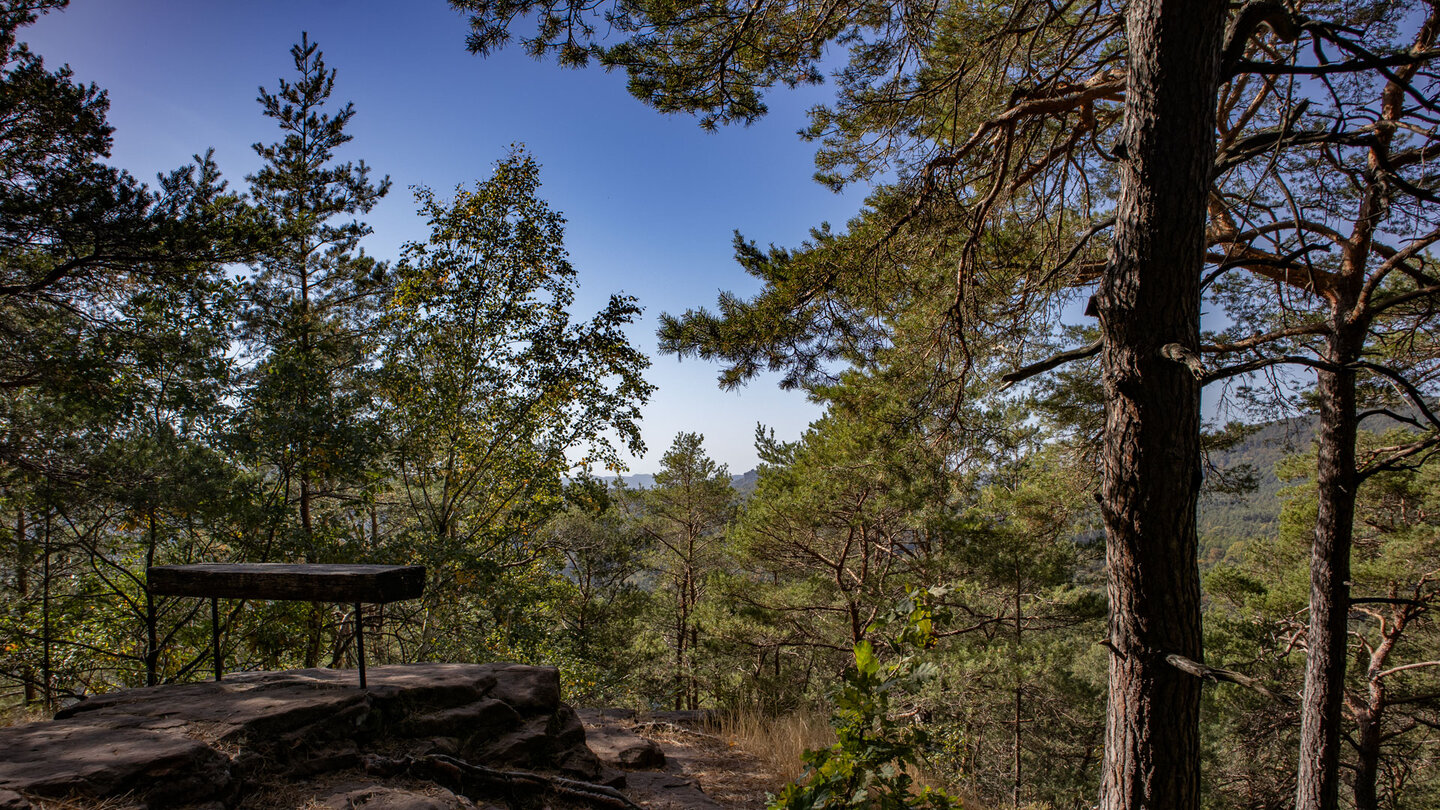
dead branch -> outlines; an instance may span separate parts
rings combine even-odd
[[[1353,365],[1373,371],[1388,379],[1405,394],[1410,403],[1417,411],[1430,425],[1434,429],[1440,429],[1440,417],[1431,410],[1429,402],[1425,396],[1412,382],[1399,372],[1387,366],[1375,362],[1363,361],[1356,361]]]
[[[1402,665],[1390,668],[1379,673],[1374,677],[1377,679],[1383,678],[1405,671],[1423,668],[1440,666],[1440,660],[1433,660]]]
[[[1327,328],[1323,322],[1310,322],[1242,339],[1233,342],[1208,344],[1201,347],[1202,352],[1215,354],[1236,352],[1254,348],[1280,339],[1323,334]]]
[[[1296,702],[1291,698],[1275,693],[1258,680],[1234,671],[1204,665],[1177,654],[1170,654],[1165,657],[1166,662],[1182,671],[1200,678],[1216,682],[1224,681],[1245,687],[1287,706],[1293,706]]]

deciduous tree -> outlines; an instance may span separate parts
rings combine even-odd
[[[588,320],[571,320],[577,277],[563,243],[563,217],[539,197],[539,165],[529,154],[517,149],[498,163],[492,176],[444,201],[422,187],[415,195],[432,231],[429,240],[405,245],[385,314],[385,364],[379,375],[387,430],[393,443],[393,474],[408,529],[397,536],[401,556],[424,556],[439,579],[431,604],[438,610],[453,608],[465,582],[477,585],[510,569],[527,570],[543,551],[541,528],[563,508],[562,481],[573,469],[619,468],[616,440],[635,453],[643,450],[638,428],[639,409],[653,388],[641,376],[649,361],[631,345],[623,330],[640,311],[633,298],[617,293]]]

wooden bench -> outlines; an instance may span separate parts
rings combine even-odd
[[[366,688],[366,679],[361,604],[379,604],[416,598],[424,591],[425,567],[415,566],[249,563],[245,564],[199,564],[149,567],[147,577],[152,594],[209,598],[211,602],[213,649],[215,681],[221,681],[223,668],[219,644],[219,598],[256,599],[346,603],[355,605],[355,626],[360,687]]]

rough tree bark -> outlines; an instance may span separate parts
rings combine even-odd
[[[1101,503],[1106,529],[1111,654],[1101,805],[1106,810],[1192,810],[1199,807],[1199,679],[1170,666],[1164,658],[1173,652],[1201,662],[1200,600],[1195,516],[1201,464],[1199,441],[1200,382],[1186,365],[1173,359],[1175,345],[1193,354],[1199,348],[1199,307],[1207,197],[1214,151],[1214,114],[1226,4],[1217,0],[1141,0],[1130,5],[1126,22],[1129,50],[1121,156],[1121,189],[1113,247],[1096,299],[1103,339],[1102,362],[1107,401]]]
[[[1317,512],[1310,570],[1310,607],[1297,786],[1298,810],[1333,810],[1338,807],[1340,739],[1348,647],[1348,615],[1350,607],[1350,563],[1357,482],[1355,447],[1357,433],[1356,372],[1346,365],[1357,359],[1363,334],[1348,324],[1349,307],[1335,316],[1326,359],[1336,367],[1318,371],[1317,390],[1320,415],[1317,454]]]

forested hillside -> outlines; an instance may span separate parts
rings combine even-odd
[[[753,469],[742,473],[731,475],[731,484],[742,499],[753,493],[758,481],[758,471]],[[641,489],[655,486],[655,476],[650,474],[628,474],[611,480],[622,481],[626,487],[633,489]]]
[[[1226,552],[1237,541],[1274,534],[1279,529],[1283,490],[1287,483],[1279,477],[1280,464],[1289,457],[1311,452],[1315,431],[1315,421],[1309,418],[1295,418],[1247,427],[1247,436],[1234,446],[1211,449],[1207,455],[1207,470],[1212,480],[1223,478],[1238,479],[1238,486],[1208,491],[1202,498],[1199,509],[1199,525],[1202,563],[1214,563],[1226,558]]]
[[[1229,550],[1236,542],[1275,535],[1280,530],[1282,509],[1294,492],[1286,489],[1304,483],[1306,460],[1314,451],[1318,422],[1314,417],[1295,417],[1289,419],[1245,425],[1239,442],[1211,448],[1207,452],[1207,477],[1212,483],[1203,496],[1198,510],[1202,566],[1226,560]],[[1409,431],[1412,423],[1383,415],[1367,420],[1366,429],[1372,443],[1381,443],[1387,431]],[[1407,418],[1416,419],[1419,414],[1410,414]]]
[[[148,186],[110,164],[109,99],[24,46],[25,28],[64,0],[0,2],[0,707],[15,718],[39,715],[98,692],[202,679],[213,654],[201,600],[160,595],[148,585],[150,566],[191,562],[423,564],[424,596],[381,606],[221,599],[219,651],[230,670],[355,666],[361,642],[375,663],[511,661],[559,666],[565,699],[578,705],[709,711],[774,727],[790,715],[828,715],[836,740],[806,754],[807,774],[771,800],[773,810],[910,807],[1415,809],[1440,806],[1440,413],[1440,174],[1440,5],[1435,2],[943,2],[705,3],[461,0],[472,52],[491,56],[513,39],[536,58],[622,70],[639,101],[712,128],[757,121],[776,86],[827,85],[808,117],[820,183],[867,192],[856,216],[789,247],[733,239],[752,290],[660,318],[659,352],[717,363],[723,389],[771,374],[824,409],[799,437],[756,429],[757,470],[737,475],[695,429],[649,439],[661,456],[652,476],[625,476],[622,451],[639,455],[651,360],[630,338],[642,302],[622,293],[584,297],[536,156],[516,145],[452,191],[409,190],[428,234],[383,257],[365,252],[366,218],[394,188],[365,155],[344,77],[307,33],[293,45],[284,76],[263,76],[255,115],[274,128],[249,175],[228,178],[209,152]],[[1200,417],[1203,388],[1219,386],[1252,421],[1210,429]]]

